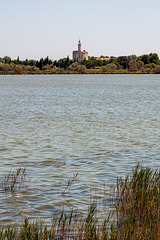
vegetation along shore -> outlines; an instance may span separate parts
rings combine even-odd
[[[63,210],[60,216],[53,217],[52,224],[51,226],[45,226],[45,222],[41,220],[34,221],[31,219],[25,218],[21,225],[9,226],[0,226],[0,239],[17,239],[21,240],[34,239],[38,240],[45,239],[86,239],[90,240],[94,239],[113,240],[131,239],[142,240],[156,240],[160,239],[160,171],[142,167],[138,164],[133,170],[131,175],[125,177],[125,179],[119,178],[117,180],[117,185],[112,191],[111,203],[113,207],[110,211],[106,212],[103,219],[99,219],[96,213],[97,209],[96,202],[92,203],[85,217],[81,218],[73,211],[69,214],[66,214]],[[4,193],[8,191],[14,192],[14,188],[18,188],[17,184],[22,184],[25,179],[25,171],[21,169],[14,175],[10,173],[9,177],[6,176],[3,183],[4,188],[3,189]]]
[[[7,56],[0,58],[0,75],[13,74],[106,74],[111,74],[109,73],[116,74],[116,73],[123,74],[129,74],[133,73],[140,74],[160,74],[160,62],[158,54],[154,53],[149,54],[144,54],[140,56],[132,55],[127,56],[111,57],[106,56],[94,57],[88,57],[88,60],[84,60],[80,62],[69,59],[69,57],[53,61],[47,57],[43,59],[37,60],[29,60],[27,59],[22,61],[18,58],[14,60]]]

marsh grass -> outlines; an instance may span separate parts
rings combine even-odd
[[[155,239],[160,239],[160,171],[156,170],[154,171],[147,167],[147,168],[140,167],[140,165],[136,165],[138,166],[132,171],[132,176],[126,176],[125,180],[118,178],[117,181],[117,200],[115,206],[116,210],[116,215],[117,223],[112,226],[111,232],[115,239],[144,239],[148,240]]]
[[[117,180],[116,192],[112,191],[115,197],[114,204],[114,209],[110,212],[104,212],[104,219],[98,219],[97,208],[95,202],[91,204],[85,217],[79,217],[76,213],[72,211],[67,215],[64,210],[59,217],[54,215],[51,227],[46,227],[42,221],[38,220],[34,223],[32,219],[25,218],[23,223],[18,228],[18,226],[7,228],[1,228],[0,233],[0,240],[3,239],[23,240],[34,239],[39,240],[43,239],[45,240],[54,239],[59,240],[68,239],[93,240],[91,239],[100,240],[121,240],[125,239],[127,240],[131,239],[136,240],[156,240],[160,239],[160,171],[156,170],[155,171],[148,168],[143,168],[139,165],[133,170],[131,175],[126,177],[125,179],[119,178]]]
[[[71,180],[68,180],[68,182],[63,192],[62,191],[62,195],[64,195],[68,188],[71,186],[78,176],[78,173],[77,173],[75,174],[74,174]]]
[[[73,211],[68,215],[65,214],[64,209],[59,217],[53,217],[52,227],[46,227],[43,221],[39,220],[33,223],[32,219],[25,218],[23,223],[19,226],[15,225],[14,227],[2,228],[0,230],[0,240],[4,239],[5,240],[9,239],[18,240],[43,240],[57,239],[55,240],[72,239],[88,240],[95,239],[108,239],[109,235],[109,218],[100,224],[96,216],[96,206],[94,202],[90,207],[87,214],[86,218],[79,218]]]
[[[20,168],[15,172],[11,171],[6,175],[4,177],[2,185],[2,190],[6,192],[8,191],[13,192],[18,189],[21,189],[24,183],[26,175],[26,171],[24,167],[24,169]]]

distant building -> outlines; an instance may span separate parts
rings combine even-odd
[[[81,43],[79,39],[78,46],[78,51],[73,51],[73,60],[81,62],[82,61],[86,59],[87,61],[88,59],[88,52],[84,50],[82,52],[81,49]]]
[[[109,58],[101,57],[103,58],[96,58],[96,60],[109,61],[110,61],[111,58],[107,57]]]

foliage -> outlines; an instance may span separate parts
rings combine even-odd
[[[83,65],[78,65],[77,67],[77,71],[80,73],[85,73],[86,69],[87,68]]]
[[[78,66],[78,62],[75,62],[71,64],[68,68],[69,70],[76,71]]]
[[[111,62],[115,65],[116,65],[117,69],[120,69],[121,67],[121,65],[117,62],[113,62],[115,61]]]
[[[109,58],[109,56],[105,56],[101,55],[100,58]]]
[[[104,72],[111,72],[111,73],[116,71],[117,67],[114,63],[110,63],[106,65],[103,69]]]
[[[149,55],[145,54],[141,56],[138,57],[138,59],[142,61],[142,63],[143,61],[145,65],[148,64],[153,63],[158,64],[159,63],[159,59],[158,54],[154,53],[150,53]]]
[[[152,71],[151,68],[147,67],[149,68],[145,67],[147,66],[145,65],[146,66],[141,68],[141,72],[145,74],[149,74],[153,72]]]
[[[136,73],[159,73],[158,68],[154,70],[156,66],[160,65],[160,61],[157,53],[152,53],[148,54],[145,54],[138,57],[136,55],[122,56],[117,57],[111,56],[107,60],[98,58],[93,56],[86,59],[81,62],[79,62],[69,59],[69,55],[68,57],[53,61],[47,56],[46,58],[42,58],[39,60],[30,59],[30,60],[27,59],[23,61],[18,57],[14,60],[7,56],[0,58],[0,74],[53,74],[58,73],[56,74],[81,73],[127,73],[131,72]],[[113,63],[116,67],[116,71],[110,68],[114,65],[108,65]],[[100,56],[103,57],[105,56]]]
[[[93,69],[98,66],[104,66],[108,63],[104,60],[97,60],[97,58],[90,58],[87,62],[86,60],[81,63],[85,65],[87,69]]]
[[[153,72],[156,74],[160,74],[160,65],[158,65],[154,68]]]
[[[7,56],[6,55],[3,59],[5,64],[6,62],[7,64],[11,63],[11,58]]]
[[[135,55],[129,55],[128,58],[129,61],[137,60],[139,58]]]
[[[123,67],[121,68],[127,69],[129,66],[129,60],[127,56],[121,56],[117,58],[117,62]]]
[[[136,72],[140,70],[142,70],[140,69],[144,67],[144,63],[140,60],[132,60],[134,61],[130,61],[129,66],[129,70],[132,72]]]
[[[53,62],[53,66],[59,67],[63,69],[67,69],[74,61],[69,59],[69,57],[61,59],[57,61],[55,61]]]

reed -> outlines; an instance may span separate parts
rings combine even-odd
[[[139,163],[130,176],[126,176],[125,180],[118,178],[117,181],[117,199],[115,207],[116,209],[116,216],[117,222],[114,226],[113,224],[111,230],[113,239],[138,239],[136,240],[160,239],[160,171],[156,170],[154,171],[148,167],[146,168],[140,167]]]
[[[62,195],[64,195],[66,191],[73,183],[78,176],[78,173],[77,173],[75,174],[74,174],[71,180],[68,180],[68,182],[63,192],[62,191]]]
[[[59,217],[54,215],[51,227],[46,227],[43,221],[39,220],[35,222],[31,219],[25,218],[23,224],[6,228],[2,227],[0,231],[0,239],[27,240],[40,240],[44,239],[48,240],[52,239],[61,240],[65,239],[90,240],[124,240],[122,239],[131,240],[156,240],[160,239],[160,171],[142,167],[138,164],[130,176],[126,176],[125,179],[118,178],[117,181],[114,210],[109,213],[104,213],[104,219],[98,219],[97,212],[97,207],[95,203],[92,203],[88,210],[86,217],[78,217],[76,213],[72,211],[67,215],[64,210]],[[115,193],[113,189],[113,196]]]
[[[26,171],[24,167],[24,169],[20,168],[15,172],[11,171],[10,170],[9,174],[5,175],[3,181],[2,186],[2,190],[6,192],[7,191],[13,192],[18,189],[20,189],[24,183],[26,175]]]

